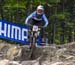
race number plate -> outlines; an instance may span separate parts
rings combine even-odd
[[[38,31],[38,26],[33,26],[33,31]]]

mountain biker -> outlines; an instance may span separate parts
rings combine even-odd
[[[48,20],[46,16],[45,17],[44,8],[42,5],[40,5],[38,6],[37,7],[36,11],[35,11],[28,16],[25,21],[25,24],[28,25],[30,24],[33,25],[43,26],[44,28],[47,27],[48,23]]]
[[[42,5],[41,5],[37,6],[37,7],[36,11],[35,11],[28,16],[25,21],[26,26],[27,25],[31,25],[29,24],[33,25],[42,26],[43,28],[47,27],[48,23],[48,20],[46,16],[45,17],[44,8]]]

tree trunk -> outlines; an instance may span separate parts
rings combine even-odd
[[[4,19],[3,14],[3,8],[1,4],[0,6],[0,11],[1,19],[3,20]]]

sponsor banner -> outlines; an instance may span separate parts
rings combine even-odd
[[[28,27],[23,25],[15,24],[17,23],[9,22],[4,20],[0,20],[0,38],[2,38],[10,40],[17,42],[24,43],[22,44],[27,44],[28,45],[29,44],[28,39]]]

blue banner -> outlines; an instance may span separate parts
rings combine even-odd
[[[28,27],[23,25],[21,25],[14,23],[3,20],[0,20],[0,38],[2,38],[10,40],[17,42],[21,42],[21,43],[29,45],[27,44],[29,44],[28,39]]]

